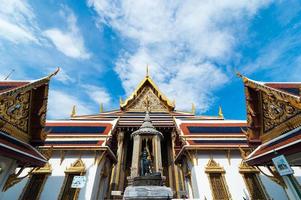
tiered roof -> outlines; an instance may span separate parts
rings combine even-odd
[[[37,80],[27,81],[14,81],[8,80],[0,81],[0,141],[1,139],[0,148],[0,154],[17,160],[20,165],[39,166],[43,166],[47,161],[45,157],[37,151],[34,147],[37,142],[45,141],[46,135],[44,130],[47,106],[48,92],[49,81],[58,71],[58,70],[48,76]]]
[[[271,164],[271,158],[275,157],[278,154],[285,154],[288,158],[300,154],[301,132],[300,133],[301,119],[301,97],[300,95],[301,83],[293,82],[261,82],[252,80],[240,74],[239,75],[243,80],[245,88],[247,111],[247,129],[245,132],[248,137],[248,142],[254,147],[258,147],[247,157],[247,163],[251,165]]]
[[[141,126],[145,117],[145,103],[150,110],[149,115],[155,128],[159,130],[164,134],[164,130],[175,131],[177,135],[175,147],[176,153],[182,152],[188,149],[222,149],[247,148],[248,146],[246,137],[242,129],[246,129],[246,121],[232,120],[225,120],[222,115],[216,116],[198,116],[191,112],[183,112],[175,110],[175,105],[162,94],[149,76],[146,76],[142,82],[128,99],[120,103],[120,109],[100,113],[93,115],[72,115],[69,120],[53,121],[47,121],[47,126],[48,136],[45,143],[45,147],[53,146],[54,148],[63,149],[88,148],[86,149],[96,148],[111,147],[115,134],[115,130],[126,130],[132,133]]]

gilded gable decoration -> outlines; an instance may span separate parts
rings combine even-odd
[[[132,94],[124,101],[120,100],[120,106],[122,110],[136,112],[143,112],[145,111],[145,107],[144,103],[146,99],[148,99],[150,104],[149,106],[151,111],[156,112],[166,112],[173,111],[175,107],[174,103],[172,102],[160,92],[158,88],[149,76],[147,75]]]
[[[210,159],[208,162],[206,167],[205,168],[205,172],[208,173],[225,173],[225,172],[224,168],[220,166],[220,164],[215,161],[216,160]]]
[[[301,110],[297,109],[288,102],[277,100],[274,95],[268,95],[264,93],[262,93],[263,114],[264,126],[264,132],[265,132],[275,127],[285,121],[289,119],[297,114],[301,113]]]
[[[283,133],[291,130],[301,125],[301,97],[269,86],[264,83],[251,80],[244,76],[240,74],[237,75],[242,78],[245,86],[246,103],[247,111],[247,122],[248,126],[246,131],[245,131],[249,141],[256,142],[264,142],[269,140]]]
[[[68,173],[79,172],[83,172],[81,173],[85,172],[85,166],[84,162],[80,159],[76,160],[69,168],[67,168],[65,172]]]
[[[248,165],[246,162],[242,161],[239,167],[239,172],[242,173],[259,173],[260,171],[254,167]]]
[[[27,132],[28,126],[28,118],[30,110],[30,91],[24,93],[12,94],[4,95],[0,97],[0,113],[1,113],[0,117],[6,121],[11,124],[13,124],[18,128],[25,132]]]

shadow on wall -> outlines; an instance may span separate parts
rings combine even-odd
[[[58,199],[59,194],[65,177],[63,176],[48,176],[48,177],[45,184],[41,194],[40,199],[45,200],[49,200]]]
[[[284,189],[279,185],[264,175],[260,175],[260,177],[265,188],[270,198],[270,199],[277,200],[290,200],[287,197],[287,196]]]

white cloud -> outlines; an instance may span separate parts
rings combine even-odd
[[[39,39],[37,33],[39,30],[36,24],[35,16],[30,5],[26,1],[16,0],[4,1],[6,0],[0,0],[0,37],[8,40],[14,43],[25,43],[30,42],[39,43]]]
[[[152,76],[164,92],[171,97],[176,99],[176,104],[178,108],[183,109],[191,108],[191,101],[197,104],[199,111],[204,112],[208,109],[213,99],[212,92],[218,88],[223,86],[228,80],[226,70],[220,66],[225,66],[235,53],[235,47],[245,32],[250,18],[254,16],[259,9],[268,3],[268,1],[235,1],[231,0],[221,1],[201,1],[197,0],[183,1],[168,1],[152,0],[139,1],[127,0],[121,1],[89,0],[88,5],[94,8],[99,17],[99,24],[105,24],[112,27],[125,37],[138,44],[136,49],[126,50],[121,54],[116,64],[115,70],[119,75],[126,93],[129,94],[143,77],[145,73],[145,68],[146,64],[150,65]]]
[[[91,55],[87,50],[84,44],[84,39],[80,32],[79,28],[77,26],[77,20],[74,14],[69,9],[65,9],[68,14],[66,18],[66,20],[68,25],[68,29],[67,31],[63,31],[57,28],[47,29],[49,30],[44,31],[44,35],[50,39],[57,49],[65,55],[72,58],[83,59],[88,59],[92,56]]]
[[[108,106],[109,102],[110,104],[111,98],[109,94],[106,90],[105,88],[100,87],[92,85],[83,85],[82,87],[84,88],[86,93],[90,98],[92,100],[96,103],[98,104],[102,103],[106,105],[107,104]]]
[[[69,76],[69,74],[62,68],[61,67],[59,73],[55,76],[55,80],[56,79],[61,82],[65,84],[69,83],[73,83],[75,80]],[[54,70],[52,69],[51,69],[52,71],[51,72]]]
[[[69,118],[72,110],[72,106],[76,105],[77,115],[84,114],[88,114],[92,113],[92,109],[85,103],[68,94],[58,90],[50,90],[49,93],[48,107],[47,116],[48,119],[63,118]]]

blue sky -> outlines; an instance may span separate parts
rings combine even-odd
[[[175,99],[177,110],[191,110],[191,103],[195,104],[199,115],[217,115],[219,105],[222,106],[225,118],[230,119],[245,119],[245,102],[242,81],[234,75],[237,70],[252,79],[262,81],[300,81],[301,67],[301,2],[297,0],[281,1],[243,1],[239,0],[219,1],[201,1],[197,0],[179,1],[142,0],[138,1],[128,0],[119,1],[115,0],[62,1],[0,0],[0,79],[3,79],[14,68],[11,79],[38,79],[52,72],[59,66],[62,70],[51,82],[49,95],[48,118],[53,119],[67,118],[70,114],[73,105],[77,105],[77,114],[94,114],[98,112],[100,103],[104,104],[104,110],[119,108],[119,97],[126,98],[144,77],[146,65],[150,66],[150,74],[159,87],[171,100]]]

